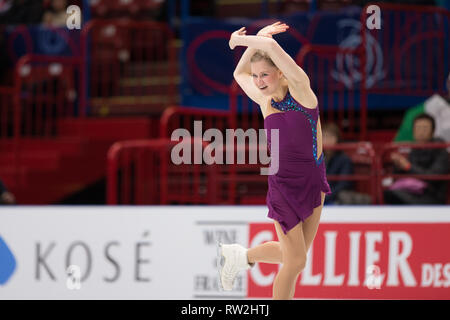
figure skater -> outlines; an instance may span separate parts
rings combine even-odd
[[[310,87],[310,81],[307,75],[271,36],[286,31],[289,26],[276,22],[260,30],[256,36],[246,35],[245,26],[232,33],[229,43],[231,50],[236,46],[247,46],[233,74],[237,82],[246,94],[259,105],[264,118],[264,127],[267,131],[267,142],[270,151],[270,129],[279,129],[279,168],[276,174],[268,176],[268,189],[266,201],[268,206],[268,217],[274,220],[278,241],[269,241],[255,247],[247,249],[238,244],[219,244],[219,253],[225,262],[219,269],[221,286],[225,290],[232,290],[235,278],[239,272],[251,268],[256,262],[265,263],[282,264],[274,280],[273,287],[273,299],[292,299],[295,292],[295,284],[306,263],[307,253],[315,237],[317,231],[325,196],[331,192],[327,179],[322,148],[322,138],[317,97]]]

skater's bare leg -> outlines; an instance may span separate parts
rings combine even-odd
[[[279,241],[269,241],[264,243],[248,249],[247,256],[249,263],[253,263],[257,262],[277,264],[281,263],[282,259],[282,255]]]
[[[306,265],[306,246],[303,233],[302,222],[299,223],[285,234],[282,230],[280,224],[276,221],[274,221],[278,237],[280,241],[282,256],[282,265],[274,280],[273,289],[273,300],[285,299],[292,299],[294,295],[296,282],[299,275]]]
[[[306,219],[302,224],[304,237],[307,251],[308,252],[312,244],[317,232],[321,215],[322,210],[324,203],[325,197],[325,193],[321,191],[321,205],[318,207],[314,208],[313,214]]]
[[[269,241],[264,243],[248,249],[247,254],[248,259],[249,263],[261,262],[264,263],[278,264],[282,263],[282,256],[281,249],[279,241]],[[323,206],[325,197],[325,193],[321,192],[322,201],[320,206],[314,209],[314,211],[312,215],[306,219],[302,225],[304,238],[306,246],[308,252],[316,235]]]

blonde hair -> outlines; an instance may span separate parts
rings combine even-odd
[[[277,68],[275,64],[267,53],[261,50],[257,50],[252,56],[250,59],[250,61],[251,63],[256,62],[263,60],[264,60],[270,65],[276,68]]]

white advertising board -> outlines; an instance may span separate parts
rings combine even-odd
[[[279,266],[258,264],[250,270],[239,275],[233,291],[222,292],[217,286],[216,245],[218,241],[225,243],[239,243],[247,247],[271,240],[276,240],[272,220],[266,217],[268,208],[262,206],[19,206],[0,208],[0,299],[239,299],[244,298],[269,299],[273,279]],[[422,297],[449,298],[450,272],[449,250],[446,245],[450,239],[450,207],[441,206],[396,207],[384,206],[364,206],[344,207],[330,206],[323,209],[319,230],[309,255],[307,266],[299,279],[298,288],[295,298],[389,298],[393,295],[402,294],[407,298]],[[368,265],[380,265],[381,288],[369,290],[364,275]],[[431,243],[424,242],[421,238],[424,231]],[[435,241],[440,241],[442,247],[437,249]]]

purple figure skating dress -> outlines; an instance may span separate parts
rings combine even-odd
[[[312,109],[303,107],[291,96],[288,90],[286,95],[282,101],[276,102],[272,99],[271,106],[283,112],[272,113],[264,119],[264,127],[267,131],[267,142],[269,150],[271,146],[271,134],[270,129],[279,129],[278,173],[268,176],[268,190],[266,200],[269,209],[268,217],[277,220],[280,224],[285,234],[297,224],[306,219],[313,213],[313,209],[321,205],[321,190],[326,194],[330,194],[331,190],[326,178],[326,171],[323,152],[317,159],[317,124],[319,117],[319,108]]]

